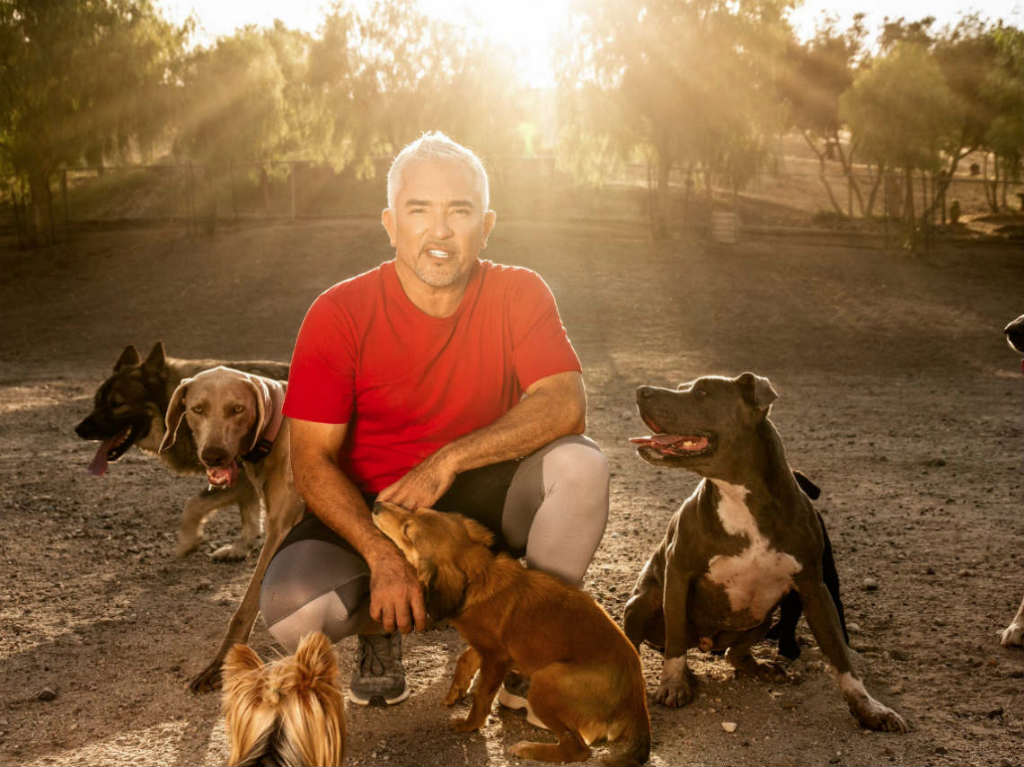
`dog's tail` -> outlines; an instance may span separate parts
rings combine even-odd
[[[598,763],[609,766],[628,766],[645,764],[649,760],[651,744],[649,715],[644,701],[642,715],[634,718],[629,722],[618,739],[619,747]]]

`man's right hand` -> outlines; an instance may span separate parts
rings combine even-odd
[[[396,628],[403,633],[408,633],[414,628],[420,631],[427,629],[428,622],[423,595],[423,591],[413,567],[393,544],[388,543],[387,548],[383,547],[370,566],[370,617],[381,624],[386,632],[393,632]]]

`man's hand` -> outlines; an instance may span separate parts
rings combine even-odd
[[[442,454],[443,448],[423,461],[398,480],[381,491],[377,496],[377,500],[395,504],[410,510],[429,508],[450,488],[456,476],[456,472]]]
[[[396,548],[389,545],[390,552],[385,548],[371,565],[370,592],[370,617],[382,624],[386,632],[393,632],[396,628],[403,633],[409,633],[413,627],[420,631],[425,630],[428,624],[422,589],[412,566]]]

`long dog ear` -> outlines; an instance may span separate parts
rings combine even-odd
[[[166,451],[173,445],[177,437],[178,430],[184,421],[184,398],[188,385],[193,379],[187,378],[181,381],[172,394],[165,416],[165,433],[158,449],[159,454]]]
[[[421,559],[419,563],[419,578],[424,587],[426,599],[426,610],[432,621],[439,622],[453,616],[461,610],[465,597],[466,582],[464,576],[453,568],[438,569],[433,562]]]
[[[473,542],[481,544],[488,547],[492,546],[494,539],[494,533],[490,530],[480,523],[467,517],[462,516],[462,523],[469,537]]]
[[[118,372],[124,368],[129,367],[138,366],[141,361],[140,355],[134,345],[129,344],[123,351],[114,366],[114,373]]]
[[[746,371],[735,379],[746,402],[761,412],[761,418],[767,416],[771,405],[778,396],[769,379]]]
[[[265,382],[258,377],[246,374],[243,379],[251,390],[256,407],[257,416],[251,430],[252,438],[248,448],[249,452],[254,449],[272,416],[272,403],[269,390]]]

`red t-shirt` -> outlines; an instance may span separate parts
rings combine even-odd
[[[313,302],[301,326],[293,354],[284,413],[291,418],[349,426],[339,458],[339,465],[363,492],[377,492],[391,484],[440,447],[476,429],[489,425],[515,405],[531,383],[550,375],[582,369],[559,317],[553,296],[544,281],[533,271],[482,260],[475,265],[460,305],[452,317],[436,318],[421,312],[403,292],[393,261],[330,287]]]

